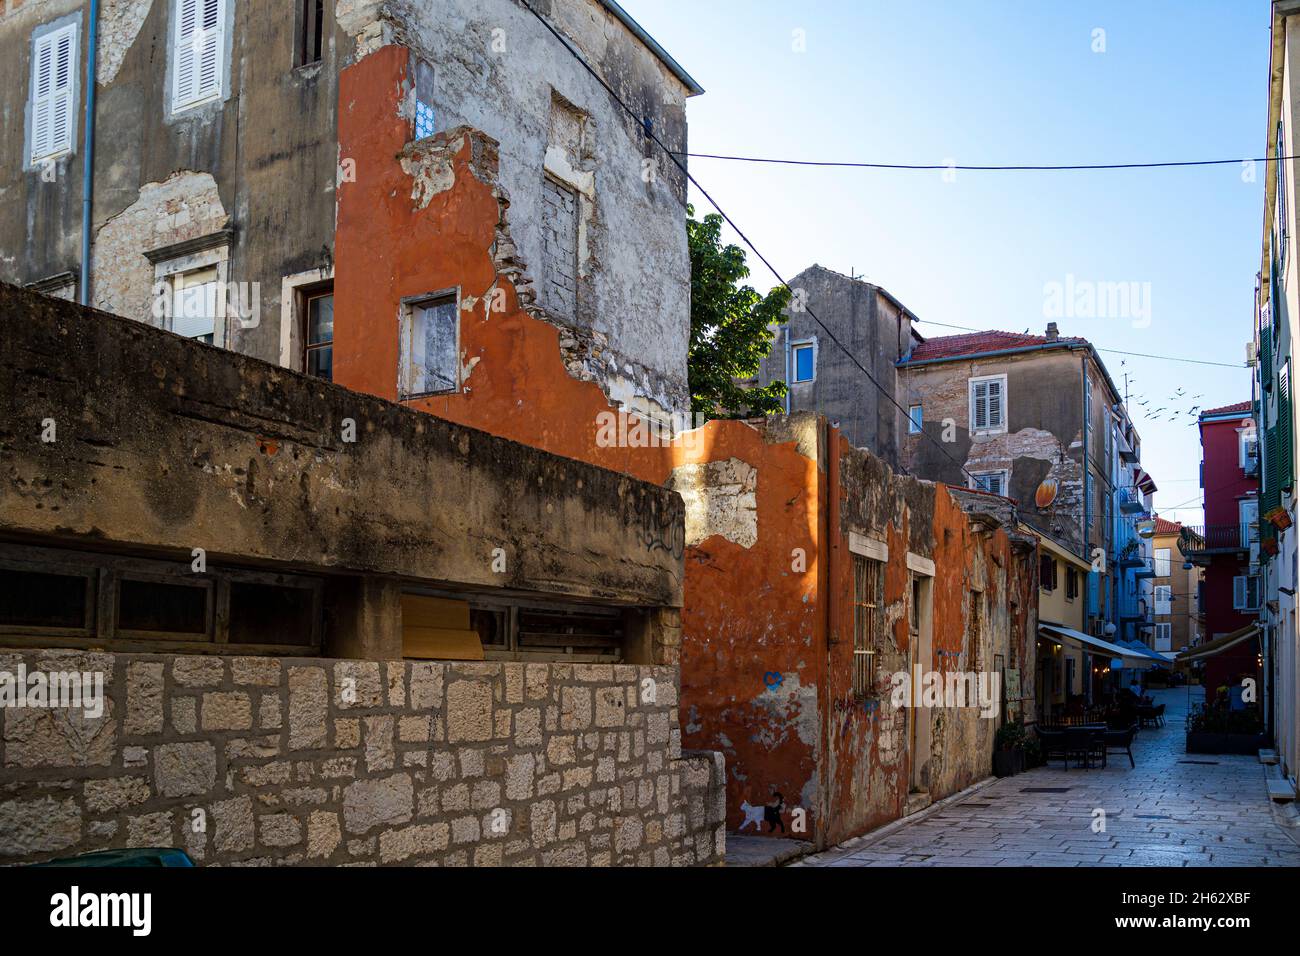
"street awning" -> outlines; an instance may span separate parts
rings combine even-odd
[[[1193,648],[1188,649],[1179,654],[1177,661],[1181,663],[1210,658],[1242,643],[1256,638],[1261,630],[1257,624],[1252,624],[1238,630],[1226,634]]]
[[[1126,640],[1121,642],[1122,646],[1126,647],[1134,653],[1145,657],[1162,666],[1169,666],[1170,660],[1162,654],[1151,649],[1139,641],[1132,641]]]
[[[1138,654],[1131,649],[1094,637],[1085,633],[1054,624],[1040,623],[1039,635],[1058,644],[1073,646],[1094,655],[1104,655],[1113,659],[1120,659],[1124,667],[1145,667],[1154,663],[1148,656]]]

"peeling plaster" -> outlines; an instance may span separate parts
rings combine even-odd
[[[96,71],[96,81],[99,86],[108,86],[116,77],[128,52],[136,40],[152,5],[152,0],[103,0],[98,23],[98,51]]]
[[[720,536],[747,549],[752,548],[758,541],[758,525],[756,496],[757,469],[738,459],[730,458],[723,461],[683,465],[674,469],[666,485],[681,495],[686,507],[686,542],[688,547],[695,547],[712,536]]]

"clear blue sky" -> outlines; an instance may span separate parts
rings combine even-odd
[[[912,163],[1019,164],[1133,162],[1260,157],[1267,146],[1268,0],[1132,0],[1070,3],[1051,0],[707,0],[623,0],[623,5],[707,90],[687,107],[692,151],[790,158]],[[691,170],[787,279],[814,262],[882,284],[923,319],[982,329],[1042,332],[1048,319],[1044,289],[1052,281],[1132,282],[1150,290],[1150,316],[1058,318],[1062,334],[1084,336],[1101,348],[1242,363],[1249,336],[1262,216],[1263,164],[1254,183],[1244,182],[1240,165],[1196,169],[1066,172],[961,172],[949,183],[937,172],[834,170],[752,165],[697,159]],[[1143,445],[1143,463],[1158,482],[1157,507],[1166,518],[1200,522],[1197,431],[1186,409],[1228,404],[1251,397],[1248,371],[1101,353],[1120,388],[1128,371],[1132,394],[1170,409],[1156,422],[1131,403]],[[751,255],[754,285],[765,289],[776,282]],[[954,330],[922,324],[923,335],[954,334]],[[1097,28],[1105,30],[1105,52],[1093,52]],[[794,30],[804,30],[806,51],[796,52]],[[697,216],[708,205],[695,194]]]

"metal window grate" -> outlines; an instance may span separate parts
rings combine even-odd
[[[877,658],[883,627],[881,616],[883,607],[881,563],[854,554],[854,650],[853,689],[856,698],[863,699],[872,695],[875,685]]]

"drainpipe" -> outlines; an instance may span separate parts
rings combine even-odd
[[[1083,441],[1082,456],[1083,474],[1082,478],[1083,488],[1083,504],[1081,536],[1084,546],[1084,560],[1091,560],[1088,532],[1090,526],[1089,451],[1089,428],[1090,410],[1088,406],[1087,367],[1087,358],[1086,353],[1081,357],[1082,415],[1082,429]],[[1100,614],[1100,578],[1098,578],[1098,610]]]
[[[90,0],[87,57],[87,72],[84,133],[82,227],[79,291],[79,302],[83,305],[89,305],[89,294],[94,155],[94,122],[97,62],[97,25],[99,4],[98,0]]]
[[[787,321],[784,328],[784,357],[786,392],[784,399],[785,413],[788,416],[791,412],[791,347],[789,326]]]

